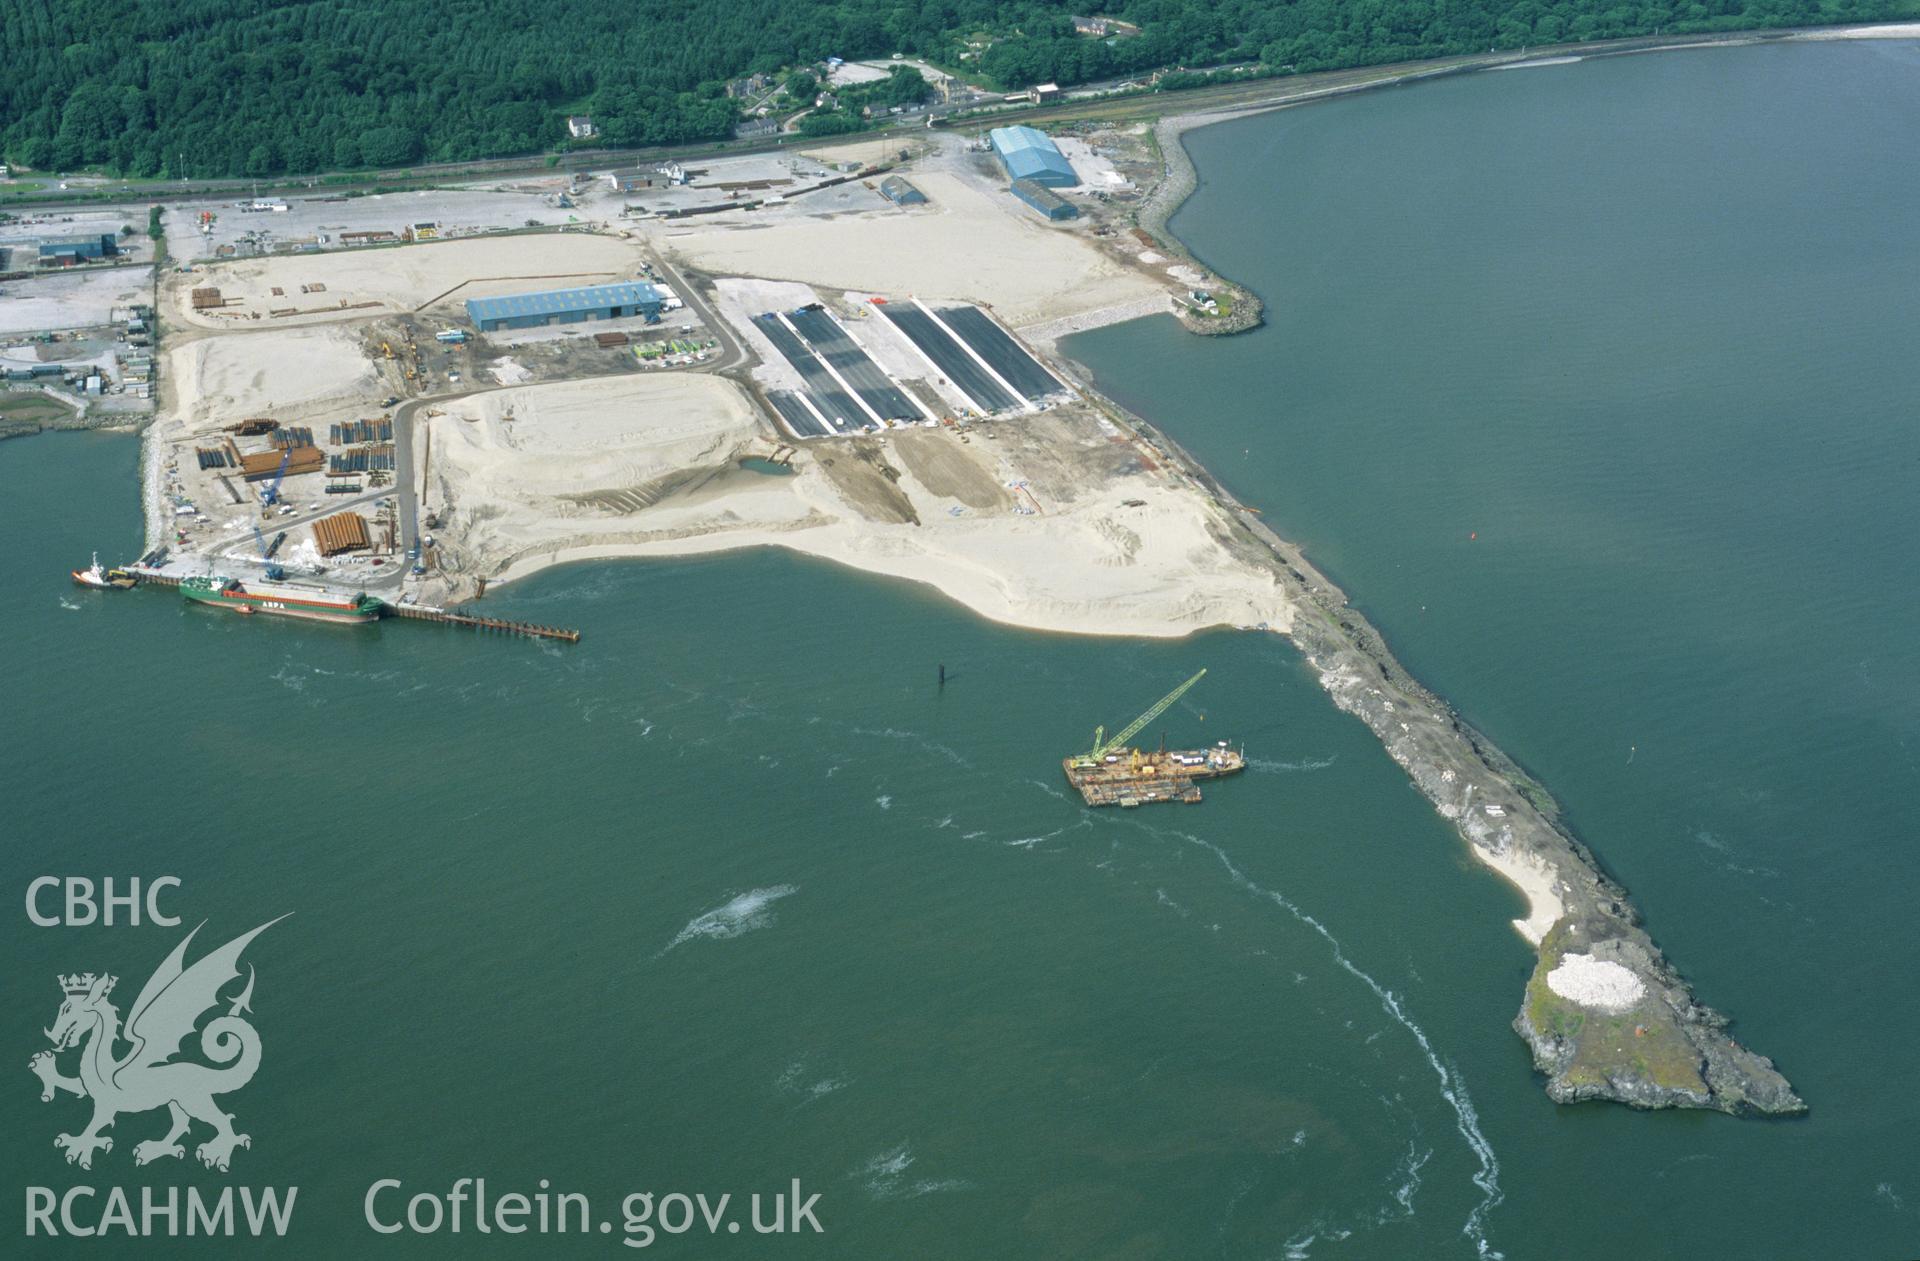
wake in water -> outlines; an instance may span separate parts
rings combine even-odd
[[[898,741],[911,742],[926,751],[931,752],[963,768],[972,769],[971,764],[965,756],[949,746],[933,740],[917,732],[889,727],[877,729],[856,726],[849,729],[855,736],[876,737]]]
[[[872,1198],[882,1201],[917,1198],[935,1192],[967,1189],[970,1184],[960,1179],[911,1179],[906,1173],[916,1160],[905,1143],[872,1158],[849,1175],[859,1181]]]
[[[1267,759],[1247,758],[1247,768],[1263,773],[1283,773],[1316,771],[1331,768],[1338,759],[1331,756],[1321,759],[1305,759],[1294,761],[1279,761]]]
[[[703,939],[721,940],[734,938],[751,931],[769,926],[774,922],[773,902],[798,892],[798,886],[783,884],[739,894],[723,905],[693,918],[660,953],[662,955],[687,942]]]
[[[1063,826],[1045,834],[1005,840],[1003,844],[1009,847],[1029,849],[1060,836],[1068,831],[1092,827],[1094,822],[1091,817],[1084,815],[1077,821]]]
[[[814,1070],[810,1056],[803,1055],[788,1065],[775,1081],[775,1088],[781,1093],[798,1099],[798,1106],[803,1106],[847,1087],[850,1083],[849,1079],[835,1074],[819,1074]]]
[[[1399,998],[1352,962],[1326,925],[1279,893],[1265,888],[1244,874],[1220,847],[1191,834],[1172,832],[1180,838],[1213,854],[1237,885],[1278,905],[1297,921],[1313,930],[1328,944],[1337,965],[1363,983],[1378,999],[1384,1011],[1413,1036],[1439,1081],[1440,1092],[1455,1114],[1458,1129],[1480,1166],[1472,1180],[1483,1195],[1462,1226],[1462,1233],[1473,1242],[1478,1255],[1495,1261],[1503,1255],[1493,1249],[1486,1235],[1486,1217],[1504,1198],[1499,1185],[1499,1162],[1480,1128],[1476,1111],[1456,1068],[1440,1060],[1424,1030],[1408,1017]],[[1424,1159],[1411,1168],[1406,1200],[1408,1204],[1418,1183],[1418,1170]],[[1310,1237],[1296,1245],[1302,1250],[1312,1241]]]

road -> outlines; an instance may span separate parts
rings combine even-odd
[[[924,128],[929,117],[940,120],[982,106],[984,102],[941,105],[891,122],[880,130],[816,139],[788,136],[630,149],[594,148],[562,153],[430,164],[398,171],[319,174],[266,181],[239,178],[184,181],[179,184],[99,184],[97,197],[55,199],[0,197],[0,206],[30,206],[37,210],[86,209],[119,203],[145,205],[260,193],[286,197],[308,192],[327,195],[379,187],[397,188],[487,179],[519,179],[667,160],[683,164],[735,155],[771,152],[802,145],[812,149],[867,142],[889,130]],[[1138,95],[1073,100],[1044,106],[1010,107],[966,121],[983,126],[1006,120],[1045,122],[1103,116],[1123,105],[1132,116],[1202,112],[1229,107],[1256,107],[1359,81],[1387,81],[1412,75],[1463,71],[1567,55],[1607,55],[1698,44],[1789,39],[1836,29],[1828,27],[1649,37],[1540,46],[1527,49],[1286,76]],[[1108,85],[1075,85],[1070,91],[1082,93]]]
[[[645,249],[659,273],[683,300],[690,311],[696,316],[721,344],[724,353],[716,360],[704,366],[704,370],[717,373],[748,365],[752,360],[751,352],[733,333],[725,320],[718,316],[699,291],[649,243]]]

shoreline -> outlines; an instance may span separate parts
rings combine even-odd
[[[1663,38],[1657,36],[1548,45],[1515,53],[1481,54],[1463,58],[1406,63],[1407,69],[1386,73],[1375,79],[1277,93],[1269,98],[1155,115],[1150,123],[1167,174],[1142,203],[1135,216],[1137,225],[1157,238],[1170,252],[1209,267],[1170,229],[1170,222],[1197,188],[1198,175],[1184,144],[1185,133],[1212,125],[1357,94],[1410,85],[1436,78],[1513,69],[1572,65],[1590,59],[1789,42],[1830,42],[1852,40],[1920,40],[1920,21],[1753,30]],[[1357,67],[1327,74],[1358,73]]]
[[[1604,1098],[1643,1108],[1683,1107],[1778,1114],[1806,1110],[1775,1066],[1726,1035],[1727,1018],[1700,1003],[1645,929],[1623,890],[1570,828],[1549,791],[1402,667],[1381,634],[1308,559],[1249,510],[1169,435],[1099,392],[1087,367],[1059,352],[1059,337],[1169,310],[1165,295],[1097,305],[1015,328],[1113,429],[1170,477],[1163,493],[1184,506],[1221,563],[1183,577],[1177,598],[1157,589],[1155,604],[1135,579],[1073,589],[1056,572],[1037,572],[1018,549],[1038,537],[1022,527],[1001,537],[1014,547],[973,546],[966,535],[920,531],[920,519],[878,525],[835,516],[804,495],[785,517],[740,520],[718,530],[669,515],[663,527],[594,535],[556,532],[477,559],[472,573],[498,586],[555,565],[604,559],[697,556],[771,545],[880,576],[917,581],[990,621],[1039,632],[1175,638],[1218,626],[1288,634],[1336,707],[1362,720],[1466,845],[1470,857],[1514,887],[1527,909],[1511,923],[1537,956],[1515,1024],[1556,1102]],[[1166,116],[1152,124],[1164,172],[1136,212],[1137,221],[1177,257],[1199,260],[1167,227],[1200,180],[1181,137],[1196,127],[1364,91],[1476,70],[1541,63],[1544,53],[1434,66],[1296,93],[1283,99]],[[1644,998],[1609,1022],[1559,994],[1547,981],[1566,954],[1620,963],[1643,984]],[[157,516],[162,458],[156,425],[148,427],[142,468],[149,531],[164,538],[166,522]],[[885,450],[901,448],[912,471],[912,438],[855,441],[837,450],[887,468]],[[1765,35],[1610,49],[1605,55],[1757,43],[1797,36]],[[852,475],[814,470],[802,477],[832,482]],[[1908,38],[1826,33],[1818,38]],[[1633,1039],[1618,1046],[1624,1018]]]
[[[1298,612],[1288,633],[1335,705],[1367,725],[1436,811],[1453,826],[1473,859],[1509,883],[1525,901],[1528,913],[1511,924],[1536,952],[1536,964],[1513,1028],[1528,1044],[1550,1097],[1559,1102],[1604,1098],[1643,1108],[1685,1107],[1774,1114],[1803,1113],[1805,1106],[1770,1060],[1745,1049],[1726,1034],[1728,1018],[1701,1004],[1649,935],[1626,893],[1570,828],[1549,791],[1400,665],[1383,636],[1303,554],[1251,512],[1166,432],[1098,392],[1088,367],[1057,352],[1085,395],[1140,435],[1235,520],[1238,529],[1276,561]],[[1561,958],[1575,946],[1631,969],[1647,993],[1635,1007],[1634,1037],[1648,1037],[1647,1020],[1658,1018],[1681,1054],[1655,1068],[1606,1063],[1578,1036],[1587,1019],[1546,984]],[[1421,79],[1505,66],[1445,66],[1371,83],[1323,89],[1268,103],[1164,116],[1152,124],[1166,172],[1135,216],[1138,224],[1180,257],[1201,260],[1168,226],[1200,181],[1182,138],[1195,128]],[[1743,45],[1779,38],[1920,38],[1920,24],[1863,33],[1733,38],[1611,51],[1608,55]],[[1508,65],[1571,64],[1581,58],[1514,58]]]
[[[1626,892],[1568,827],[1549,791],[1402,667],[1380,633],[1304,555],[1245,507],[1174,440],[1147,421],[1080,383],[1084,389],[1164,454],[1165,460],[1232,515],[1243,538],[1269,555],[1296,610],[1288,635],[1336,706],[1364,723],[1481,864],[1515,887],[1529,909],[1511,924],[1538,955],[1514,1029],[1529,1045],[1550,1097],[1560,1104],[1600,1098],[1643,1108],[1687,1107],[1740,1113],[1794,1114],[1807,1108],[1771,1062],[1726,1035],[1727,1017],[1700,1003],[1646,931]],[[1638,1062],[1609,1061],[1595,1039],[1582,1039],[1579,1012],[1549,991],[1545,980],[1574,946],[1630,969],[1646,988],[1643,1000],[1631,1010],[1637,1039],[1656,1038],[1668,1056],[1649,1065],[1653,1047],[1643,1047]],[[1086,368],[1069,360],[1077,376]]]

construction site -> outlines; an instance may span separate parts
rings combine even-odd
[[[452,610],[511,580],[565,561],[776,545],[935,585],[992,618],[1045,628],[1170,635],[1201,625],[1282,625],[1289,614],[1270,573],[1229,546],[1219,511],[1116,411],[1083,389],[1053,343],[1078,328],[1169,310],[1179,286],[1103,232],[1097,215],[1050,225],[1008,196],[993,155],[938,133],[903,148],[869,141],[809,155],[717,161],[651,189],[576,188],[567,224],[466,231],[428,198],[407,197],[404,229],[375,241],[374,197],[339,203],[325,247],[192,262],[162,270],[157,295],[163,399],[146,445],[151,578],[226,577],[245,590],[210,589],[203,603],[275,613],[275,600],[245,598],[278,582],[308,589],[301,601],[375,597],[385,611]],[[510,222],[526,190],[460,190],[457,204],[481,222]],[[647,216],[584,217],[609,197],[657,199]],[[206,229],[237,212],[260,224],[293,223],[300,205],[285,210],[207,210]],[[668,214],[677,201],[702,197],[711,212]],[[216,237],[170,217],[168,233]]]

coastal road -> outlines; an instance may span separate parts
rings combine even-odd
[[[0,196],[0,204],[31,207],[38,212],[195,201],[227,196],[312,193],[324,196],[383,188],[409,188],[470,181],[534,178],[657,161],[693,162],[803,147],[813,149],[867,143],[890,131],[917,130],[931,117],[946,123],[952,115],[983,111],[955,121],[964,127],[999,125],[1010,121],[1044,123],[1103,117],[1119,111],[1134,117],[1270,107],[1333,87],[1370,86],[1437,73],[1455,73],[1565,56],[1596,56],[1699,45],[1769,42],[1827,35],[1845,26],[1732,31],[1568,43],[1335,71],[1315,72],[1163,92],[1069,99],[1043,106],[1007,106],[984,112],[982,102],[940,104],[875,130],[842,137],[810,138],[787,134],[766,138],[629,149],[593,148],[535,157],[509,157],[417,166],[400,170],[282,176],[265,183],[240,177],[140,183],[107,181],[48,196]],[[1076,93],[1107,85],[1076,85]]]

